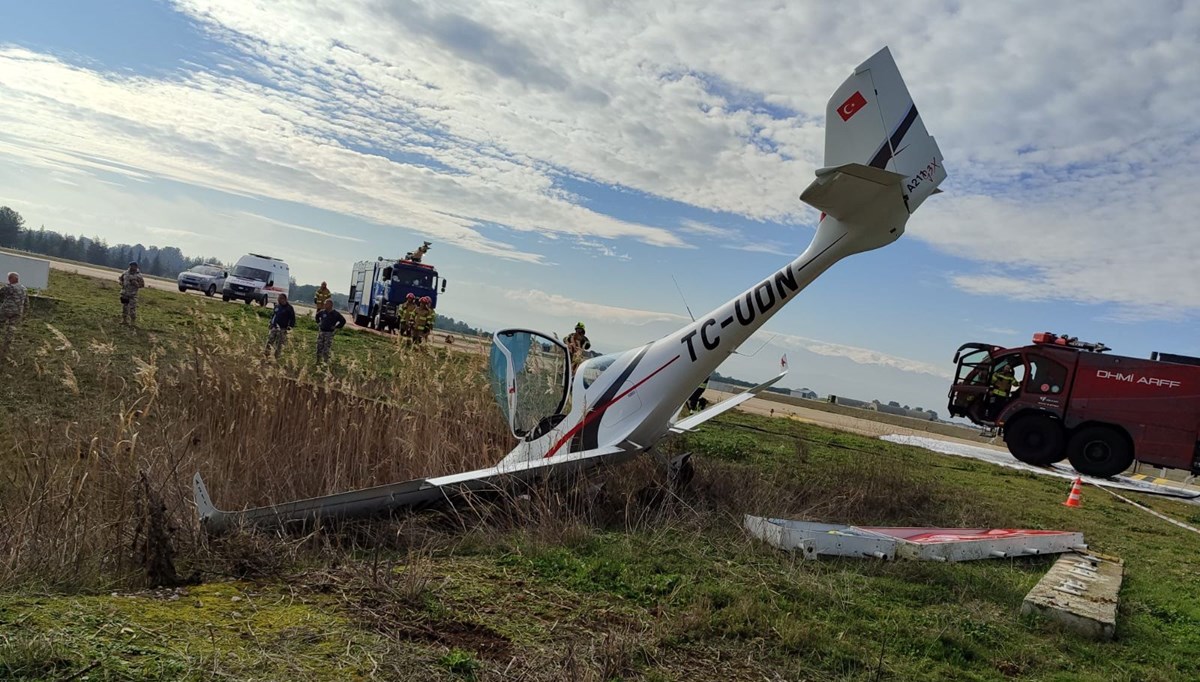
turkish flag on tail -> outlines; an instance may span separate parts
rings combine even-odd
[[[839,115],[843,121],[847,121],[862,108],[867,105],[867,101],[860,91],[857,91],[847,99],[837,110]]]

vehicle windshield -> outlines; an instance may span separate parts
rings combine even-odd
[[[513,434],[520,437],[535,430],[542,421],[559,414],[566,403],[569,372],[569,357],[566,349],[541,334],[520,330],[502,330],[494,335],[489,364],[489,378],[494,396]]]
[[[608,368],[619,358],[621,354],[616,353],[602,356],[591,359],[584,364],[580,370],[582,374],[583,388],[589,388],[600,376]]]
[[[192,268],[189,272],[205,276],[220,277],[224,271],[224,270],[211,266],[200,265]]]
[[[986,385],[991,360],[989,352],[985,349],[974,349],[963,354],[960,358],[956,379],[956,383],[966,385]]]
[[[234,269],[231,274],[236,277],[245,279],[265,282],[269,281],[271,277],[269,271],[242,265],[238,265]]]
[[[414,272],[402,270],[398,268],[393,271],[392,282],[415,288],[432,289],[435,287],[435,275],[428,272]]]

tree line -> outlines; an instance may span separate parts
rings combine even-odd
[[[18,212],[4,205],[0,210],[0,247],[6,247],[66,260],[70,260],[99,266],[123,269],[131,262],[136,261],[144,274],[173,278],[179,273],[195,266],[208,263],[226,266],[217,259],[185,256],[179,248],[171,246],[165,247],[123,244],[110,245],[102,238],[67,235],[42,227],[38,230],[26,229],[24,219]]]

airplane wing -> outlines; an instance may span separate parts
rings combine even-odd
[[[544,475],[574,472],[597,466],[603,461],[631,457],[643,449],[629,442],[622,444],[562,455],[556,458],[524,462],[438,477],[419,479],[239,511],[224,511],[215,507],[200,473],[196,473],[193,480],[195,505],[202,525],[209,533],[220,533],[242,525],[278,525],[309,522],[320,519],[365,517],[402,509],[418,509],[433,503],[472,491],[497,490],[515,481],[528,481]]]
[[[758,393],[773,385],[789,373],[785,370],[773,378],[705,409],[684,419],[675,422],[670,428],[671,433],[684,433],[693,429],[715,417],[742,404],[751,398],[756,397]]]

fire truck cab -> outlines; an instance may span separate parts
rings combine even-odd
[[[982,426],[1001,428],[1006,446],[1017,460],[1044,467],[1066,459],[1082,474],[1105,477],[1116,475],[1127,469],[1135,460],[1156,466],[1176,468],[1200,474],[1200,358],[1156,353],[1149,360],[1108,354],[1107,346],[1044,332],[1033,335],[1033,344],[1013,349],[982,343],[963,344],[954,357],[957,368],[949,394],[949,413]]]

